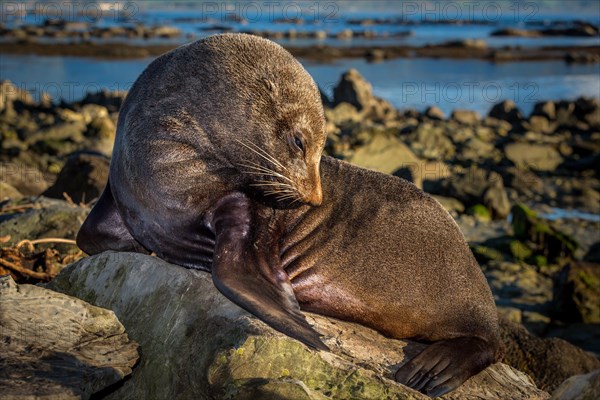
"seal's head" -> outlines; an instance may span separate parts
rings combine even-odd
[[[246,177],[243,185],[267,200],[275,200],[281,204],[291,205],[308,204],[316,206],[322,203],[322,194],[319,167],[326,137],[324,113],[318,88],[312,78],[293,56],[276,43],[255,36],[243,34],[224,34],[208,37],[204,42],[214,53],[218,53],[219,65],[225,86],[220,93],[227,93],[224,106],[236,111],[228,116],[227,126],[235,126],[235,143],[231,143],[231,132],[227,135],[229,139],[227,146],[220,147],[228,154],[224,154]]]

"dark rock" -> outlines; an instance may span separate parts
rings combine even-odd
[[[565,266],[555,280],[554,293],[555,309],[558,318],[566,322],[600,323],[600,264],[588,262],[574,262]]]
[[[460,148],[459,153],[456,158],[467,165],[474,163],[481,163],[488,158],[499,162],[501,158],[501,153],[497,150],[493,144],[482,140],[476,137],[472,137],[465,141]]]
[[[540,102],[535,104],[534,109],[532,115],[542,116],[547,118],[548,120],[552,121],[556,119],[556,107],[554,102],[550,101],[546,101],[544,102]]]
[[[36,196],[40,194],[48,188],[50,179],[52,179],[49,174],[42,172],[38,167],[19,162],[16,159],[15,162],[5,163],[0,163],[0,180],[5,183],[13,187],[25,196]]]
[[[489,113],[489,117],[490,117],[509,122],[513,127],[520,125],[524,118],[522,114],[516,105],[512,100],[506,100],[502,102],[497,104],[491,109]]]
[[[484,204],[491,211],[493,218],[503,219],[507,216],[510,210],[510,204],[504,188],[503,179],[498,173],[474,167],[462,172],[455,173],[451,178],[442,180],[440,189],[435,194],[456,198],[467,206],[474,206],[478,204]]]
[[[465,39],[463,40],[459,40],[446,42],[441,45],[442,47],[459,48],[476,49],[485,50],[488,46],[486,41],[482,39]]]
[[[506,157],[508,160],[512,161],[517,168],[526,169],[531,169],[541,171],[554,171],[559,165],[563,163],[563,159],[554,146],[550,145],[519,142],[507,144],[504,149]]]
[[[368,108],[373,99],[371,84],[364,79],[357,70],[351,69],[343,74],[339,83],[334,89],[334,104],[339,104],[343,102],[351,104],[359,111],[363,110],[363,108]]]
[[[435,106],[430,106],[425,110],[424,115],[431,119],[438,120],[445,120],[446,117],[444,113],[439,107]]]
[[[104,90],[94,93],[88,93],[84,99],[81,102],[82,105],[89,104],[94,104],[101,105],[107,108],[109,112],[118,112],[126,96],[127,92],[123,91],[113,91]]]
[[[594,263],[600,263],[600,242],[597,242],[591,246],[588,251],[585,255],[584,257],[584,261],[586,261]]]
[[[505,37],[503,36],[520,37],[540,37],[541,33],[536,30],[528,30],[512,28],[504,28],[493,31],[489,36],[498,36]]]
[[[600,367],[600,360],[577,347],[561,339],[555,338],[544,339],[533,336],[522,326],[501,318],[501,334],[506,347],[506,355],[502,361],[530,375],[539,387],[550,392],[554,390],[570,377],[575,375],[588,373]]]
[[[452,158],[456,152],[455,147],[452,141],[446,133],[443,127],[435,125],[430,122],[426,122],[419,125],[415,131],[409,135],[406,139],[412,150],[420,157],[432,160],[447,160]]]
[[[513,188],[520,194],[528,198],[533,198],[536,196],[541,196],[544,192],[544,182],[533,172],[525,168],[509,167],[504,169],[502,173],[506,186]]]
[[[600,102],[598,99],[581,97],[575,101],[575,108],[574,112],[577,118],[584,121],[596,129],[600,128]]]
[[[511,211],[512,215],[512,225],[515,238],[530,244],[538,254],[542,255],[552,262],[560,258],[573,258],[574,254],[578,247],[578,243],[569,235],[553,227],[546,221],[539,218],[536,213],[523,204],[519,204],[512,207]]]
[[[2,235],[11,236],[5,246],[13,245],[22,240],[30,240],[44,238],[57,238],[74,239],[81,225],[89,212],[88,208],[71,205],[64,201],[39,197],[26,208],[24,212],[5,213],[0,216],[0,231]],[[64,249],[65,253],[74,249],[72,245],[57,245],[57,248]]]
[[[571,126],[577,124],[577,118],[574,113],[575,111],[575,103],[571,101],[561,101],[556,103],[556,120],[559,125],[567,126]]]
[[[104,156],[91,154],[80,153],[70,156],[65,165],[59,174],[55,183],[42,194],[47,197],[63,199],[63,193],[65,193],[76,203],[84,203],[89,202],[99,197],[105,187],[108,177],[110,160]]]
[[[387,58],[387,54],[385,50],[381,49],[371,49],[367,51],[366,55],[366,59],[370,62],[380,62],[386,59]]]

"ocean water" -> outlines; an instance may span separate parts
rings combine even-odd
[[[345,59],[325,64],[301,60],[305,67],[325,93],[331,95],[340,78],[341,74],[350,68],[355,68],[371,83],[375,94],[388,100],[398,108],[423,110],[430,105],[437,105],[448,114],[455,109],[470,109],[486,114],[493,105],[505,99],[513,100],[525,114],[529,114],[536,102],[545,100],[574,99],[580,96],[600,97],[600,65],[568,65],[561,61],[494,63],[478,60],[439,60],[422,58],[418,59],[399,59],[373,64],[360,59]],[[98,60],[89,58],[1,55],[0,60],[0,78],[10,80],[20,88],[28,90],[37,97],[40,92],[47,92],[55,100],[61,99],[72,101],[80,99],[88,92],[95,92],[105,88],[112,90],[128,90],[141,72],[151,62],[152,58],[129,60]]]

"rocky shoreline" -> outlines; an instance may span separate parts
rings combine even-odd
[[[322,93],[327,123],[326,153],[358,165],[408,179],[435,197],[457,219],[496,297],[498,311],[508,323],[522,324],[532,333],[544,338],[561,337],[598,356],[600,339],[600,100],[587,98],[539,102],[530,116],[523,115],[512,101],[497,103],[485,117],[469,110],[456,110],[448,116],[434,106],[425,111],[399,110],[372,94],[370,84],[354,69],[343,74],[330,99]],[[54,102],[46,95],[39,102],[7,81],[1,83],[0,98],[0,275],[10,273],[19,284],[51,280],[64,267],[85,256],[71,243],[83,219],[105,185],[119,109],[127,93],[106,91],[87,95],[84,99],[72,103]],[[552,391],[568,376],[592,371],[598,360],[587,353],[566,350],[557,338],[537,343],[535,336],[511,328],[507,333],[519,343],[506,358],[507,363],[531,374],[540,388]],[[586,218],[545,218],[554,208],[586,212]],[[539,367],[546,356],[561,365],[560,379],[535,372],[553,370],[553,366]],[[536,353],[533,364],[527,355]]]
[[[322,29],[305,30],[294,28],[309,22],[301,20],[282,20],[277,22],[292,25],[288,30],[270,30],[252,29],[248,21],[239,20],[201,25],[197,28],[201,35],[226,32],[244,32],[274,40],[285,40],[284,47],[297,57],[324,62],[344,58],[361,58],[375,62],[388,59],[414,57],[488,60],[494,62],[555,60],[563,60],[568,63],[600,63],[600,44],[581,46],[538,46],[533,48],[511,45],[495,48],[488,45],[487,38],[454,40],[442,43],[419,46],[407,44],[395,44],[401,39],[415,35],[413,31],[397,28],[428,24],[443,25],[473,24],[484,25],[496,25],[490,21],[453,21],[449,20],[431,21],[413,21],[398,19],[366,19],[346,20],[348,28],[334,31]],[[166,25],[121,24],[114,26],[98,26],[88,21],[69,21],[48,18],[38,25],[26,24],[8,27],[0,25],[0,54],[30,54],[50,56],[71,56],[110,59],[129,59],[156,56],[196,38],[196,33],[183,33],[179,28]],[[502,28],[491,32],[490,37],[526,37],[530,38],[551,37],[600,38],[600,27],[581,21],[560,21],[535,29]],[[361,43],[347,44],[356,39],[362,40],[382,39],[384,44],[372,45]],[[388,26],[387,30],[373,30],[371,26]],[[294,40],[303,40],[307,45],[296,45]],[[328,38],[340,44],[323,43]],[[183,20],[177,22],[199,22]]]
[[[305,46],[282,45],[295,57],[313,61],[328,62],[338,59],[361,58],[373,63],[396,58],[436,58],[459,59],[478,59],[496,62],[539,61],[564,61],[569,64],[580,63],[586,64],[600,62],[600,46],[582,46],[578,47],[562,46],[548,46],[537,48],[525,48],[517,46],[511,46],[500,48],[488,48],[486,42],[481,40],[460,40],[437,45],[427,45],[422,47],[399,45],[337,47],[321,44]],[[18,55],[63,56],[86,57],[101,59],[134,59],[160,55],[177,47],[176,43],[162,44],[131,44],[124,42],[108,43],[84,41],[80,42],[49,43],[26,40],[27,41],[0,42],[0,53]]]

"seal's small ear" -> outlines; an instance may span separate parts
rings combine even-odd
[[[278,88],[274,81],[275,80],[270,79],[270,78],[265,77],[261,79],[266,88],[273,98],[277,96],[279,93]]]
[[[214,231],[216,238],[212,269],[213,282],[219,291],[236,304],[248,311],[275,329],[302,342],[312,348],[323,350],[329,350],[320,338],[320,334],[310,326],[301,312],[288,277],[281,265],[276,242],[265,221],[255,221],[250,207],[259,207],[243,194],[235,193],[219,200],[214,209],[207,213],[207,225]]]

